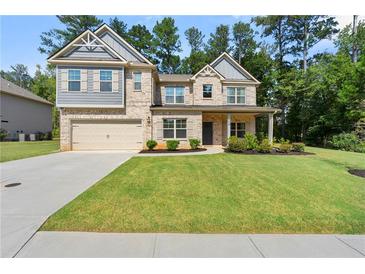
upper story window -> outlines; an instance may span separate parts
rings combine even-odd
[[[134,90],[137,91],[141,91],[142,89],[142,73],[140,72],[134,72]]]
[[[241,87],[227,87],[227,103],[230,104],[245,104],[245,89]]]
[[[110,70],[100,70],[100,91],[103,92],[112,92],[112,71]]]
[[[203,98],[212,98],[212,84],[203,84]]]
[[[75,69],[71,69],[69,70],[68,71],[68,91],[80,91],[81,85],[80,70]]]
[[[168,104],[183,104],[184,102],[184,87],[178,87],[166,86],[165,89],[165,103]]]
[[[187,134],[186,119],[163,119],[163,138],[166,139],[186,139]]]

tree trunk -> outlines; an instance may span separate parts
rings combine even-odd
[[[357,25],[358,15],[354,15],[353,18],[353,23],[352,40],[353,40],[352,45],[352,62],[355,63],[357,62],[357,50],[358,52],[357,45],[356,37],[357,35]]]
[[[309,35],[307,25],[305,22],[304,29],[304,33],[303,50],[303,69],[305,73],[307,69],[307,63],[308,47],[308,37]]]

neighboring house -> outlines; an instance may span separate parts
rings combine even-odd
[[[104,24],[94,32],[87,30],[49,58],[49,62],[57,66],[57,95],[56,104],[60,111],[61,150],[123,149],[141,149],[149,138],[162,143],[170,139],[179,139],[182,146],[188,146],[188,138],[199,138],[204,145],[225,145],[228,137],[234,135],[241,137],[247,132],[255,133],[255,118],[259,115],[268,115],[268,130],[271,141],[273,133],[273,115],[278,109],[256,106],[256,88],[260,83],[231,57],[225,53],[193,75],[173,74],[158,74],[156,66],[148,60],[112,30],[108,25]]]
[[[17,140],[19,133],[29,134],[38,132],[47,133],[52,131],[52,110],[53,104],[29,91],[14,84],[0,77],[0,97],[1,111],[0,109],[1,122],[0,127],[8,132],[8,135],[6,139],[13,140]]]

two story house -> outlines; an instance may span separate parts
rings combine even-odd
[[[57,52],[48,58],[49,63],[56,65],[57,89],[56,105],[60,110],[60,118],[61,150],[129,149],[142,149],[148,139],[153,139],[162,144],[171,139],[179,139],[181,146],[188,146],[188,138],[199,138],[203,145],[225,145],[228,137],[233,136],[241,137],[247,132],[255,133],[255,120],[258,115],[269,115],[268,131],[271,142],[273,137],[273,115],[280,110],[273,108],[256,106],[256,88],[260,83],[228,54],[224,53],[211,63],[207,65],[194,75],[178,74],[159,74],[155,65],[148,60],[110,28],[105,24],[93,32],[88,29]]]

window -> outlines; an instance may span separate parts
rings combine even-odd
[[[141,91],[142,89],[142,81],[141,83],[142,77],[142,73],[140,72],[134,72],[134,90],[137,91]]]
[[[203,84],[203,98],[212,98],[212,85],[210,84]]]
[[[165,87],[165,103],[168,104],[183,104],[184,102],[184,87],[174,87],[169,86]]]
[[[230,104],[245,104],[245,89],[240,87],[228,87],[227,90],[227,103]]]
[[[163,138],[166,139],[186,139],[187,134],[186,123],[186,119],[163,119]]]
[[[68,90],[71,91],[80,91],[80,71],[81,70],[77,70],[72,69],[68,70]]]
[[[100,70],[100,91],[103,92],[112,92],[112,71],[110,70]]]
[[[235,136],[239,138],[240,138],[244,137],[245,133],[245,123],[240,122],[238,123],[231,123],[231,132],[230,136]]]

